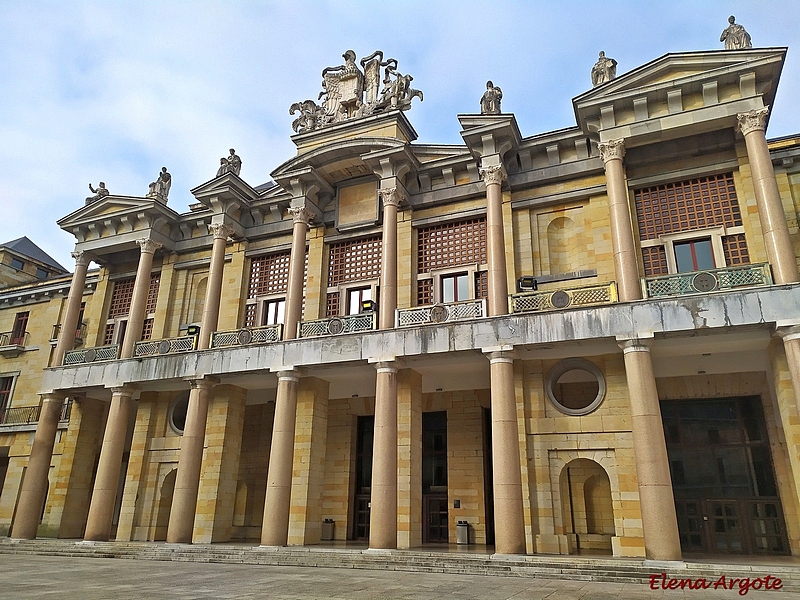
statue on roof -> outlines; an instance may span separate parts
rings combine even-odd
[[[171,185],[171,174],[168,172],[166,167],[162,167],[161,171],[155,181],[149,184],[149,189],[147,197],[156,199],[165,204],[167,203],[168,196]]]
[[[232,148],[229,150],[230,154],[227,158],[224,157],[220,159],[220,166],[216,175],[218,177],[226,173],[230,172],[236,175],[240,175],[241,166],[242,162],[240,157],[235,154],[235,149]]]
[[[728,19],[729,25],[722,33],[720,37],[720,42],[724,42],[725,46],[725,50],[730,50],[752,48],[752,42],[749,34],[742,25],[735,23],[735,18],[732,14]]]
[[[604,51],[600,51],[598,60],[592,68],[591,73],[592,84],[595,87],[612,80],[616,77],[616,73],[617,61],[609,57],[606,57]]]
[[[414,97],[423,98],[422,91],[411,88],[410,84],[413,79],[410,75],[403,75],[397,71],[397,61],[391,58],[384,61],[383,51],[377,51],[359,61],[361,68],[356,63],[356,53],[349,49],[342,55],[345,60],[343,65],[325,68],[322,72],[322,89],[316,101],[306,100],[292,104],[289,110],[290,114],[300,113],[291,125],[296,133],[304,133],[316,130],[331,124],[393,110],[408,110]],[[384,68],[384,78],[380,78],[381,68]]]
[[[104,182],[100,181],[96,190],[90,182],[88,186],[90,190],[94,195],[86,198],[84,203],[87,205],[96,202],[109,195],[110,193],[106,187]]]
[[[492,115],[501,114],[501,110],[502,90],[498,87],[495,86],[491,80],[486,82],[486,90],[480,100],[481,114],[484,115]]]

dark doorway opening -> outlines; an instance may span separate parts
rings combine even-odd
[[[358,416],[357,423],[356,454],[355,458],[356,468],[353,509],[354,513],[352,521],[353,525],[352,538],[358,540],[369,540],[372,463],[374,430],[374,415]]]
[[[483,425],[482,429],[484,465],[484,503],[485,507],[486,541],[486,545],[494,545],[495,541],[494,520],[493,489],[492,439],[491,430],[491,413],[489,408],[482,408]]]
[[[771,457],[766,425],[759,396],[717,399],[668,401],[660,403],[671,472],[681,544],[683,552],[751,554],[789,554],[789,545]]]
[[[423,543],[445,543],[449,542],[447,479],[447,414],[444,410],[440,412],[423,413],[422,423],[423,427],[422,468],[423,522]]]

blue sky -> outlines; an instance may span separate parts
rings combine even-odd
[[[476,112],[487,78],[504,90],[503,111],[515,113],[524,137],[575,125],[571,99],[591,87],[589,72],[600,49],[618,61],[618,75],[669,52],[722,49],[718,39],[731,13],[750,31],[755,47],[790,46],[768,134],[771,138],[800,132],[800,115],[796,99],[800,94],[800,2],[794,1],[531,1],[482,1],[308,2],[186,1],[45,2],[0,0],[0,243],[25,234],[69,269],[74,239],[55,225],[56,220],[83,205],[88,183],[103,180],[112,193],[143,196],[163,165],[174,175],[168,206],[182,213],[193,200],[189,190],[213,177],[222,157],[232,146],[243,159],[242,177],[254,186],[268,180],[271,171],[294,154],[289,107],[293,102],[318,96],[322,68],[342,63],[341,53],[352,48],[360,58],[379,48],[399,61],[399,72],[411,74],[426,98],[407,114],[423,143],[461,143],[457,113]]]

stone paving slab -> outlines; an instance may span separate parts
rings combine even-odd
[[[23,555],[1,555],[0,560],[0,597],[4,600],[56,599],[61,600],[136,600],[144,598],[173,599],[245,599],[412,600],[635,600],[655,598],[673,599],[686,598],[708,599],[743,598],[737,590],[650,590],[647,585],[632,583],[615,583],[518,577],[484,576],[322,568],[134,560]],[[751,591],[744,597],[756,600],[779,600],[793,595],[776,592]]]

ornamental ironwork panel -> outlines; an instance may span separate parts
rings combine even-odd
[[[260,327],[250,327],[234,330],[214,332],[211,339],[211,348],[220,348],[255,345],[275,342],[281,340],[283,324],[275,324]]]
[[[588,286],[542,291],[526,292],[510,295],[512,313],[546,311],[614,303],[618,299],[615,281],[602,285]]]
[[[179,337],[169,338],[158,340],[149,340],[137,342],[134,347],[134,352],[133,356],[136,358],[150,356],[162,355],[186,352],[196,350],[197,336],[181,336]]]
[[[738,266],[695,272],[680,273],[664,276],[643,279],[643,290],[648,298],[702,293],[746,287],[767,286],[773,284],[770,269],[767,263],[759,264]]]
[[[376,319],[377,313],[373,312],[367,312],[353,315],[343,316],[336,316],[324,319],[309,321],[303,321],[298,326],[298,337],[303,338],[335,335],[360,332],[374,330],[376,327]]]
[[[96,347],[67,351],[64,356],[63,366],[106,361],[118,359],[120,344],[105,345],[107,346]]]
[[[435,304],[429,306],[415,307],[407,309],[398,309],[396,313],[396,327],[406,327],[434,323],[443,323],[457,321],[477,319],[486,316],[486,301],[482,299],[477,299],[460,302]]]

